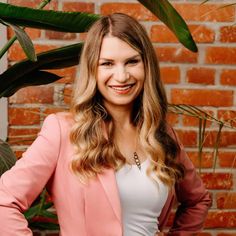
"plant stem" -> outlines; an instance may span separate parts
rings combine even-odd
[[[224,127],[230,128],[232,129],[236,129],[233,125],[229,124],[229,121],[234,120],[236,121],[235,119],[226,120],[222,121],[203,111],[196,107],[189,105],[183,105],[185,104],[180,105],[172,104],[168,104],[169,108],[168,106],[169,111],[176,114],[187,115],[193,117],[199,118],[203,118],[203,117],[208,121],[214,122],[220,124],[223,122],[224,123]]]
[[[219,130],[218,130],[216,139],[214,147],[213,163],[213,168],[215,174],[216,164],[218,154],[218,152],[220,141],[222,128],[224,127],[224,123],[223,122],[219,124]]]
[[[3,47],[0,51],[0,60],[3,56],[12,45],[15,41],[18,38],[14,35]],[[42,9],[49,3],[50,3],[51,0],[43,0],[37,7],[37,9]],[[24,29],[24,28],[25,27],[21,28]]]
[[[37,7],[37,9],[43,9],[47,4],[51,2],[51,0],[43,0]]]
[[[202,118],[199,118],[199,127],[198,142],[198,153],[199,169],[199,173],[201,173],[202,155],[202,149],[203,145],[202,138],[203,134],[202,136]]]

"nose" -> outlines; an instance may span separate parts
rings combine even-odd
[[[114,75],[115,80],[116,80],[121,83],[125,83],[129,78],[129,75],[125,67],[123,66],[118,66],[115,68]]]

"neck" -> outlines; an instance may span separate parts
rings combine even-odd
[[[109,109],[109,107],[106,107],[106,108],[111,116],[114,122],[116,128],[120,129],[120,128],[124,129],[125,128],[129,128],[127,127],[133,126],[131,118],[132,111],[132,107],[130,106],[128,107],[119,106],[115,107],[112,107],[112,109]]]

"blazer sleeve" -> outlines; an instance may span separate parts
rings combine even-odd
[[[60,127],[56,114],[47,116],[44,122],[41,131],[36,139],[23,155],[16,163],[16,165],[2,175],[0,179],[0,226],[1,236],[31,236],[33,232],[28,228],[28,224],[23,214],[23,212],[27,210],[45,186],[55,169],[60,149]]]
[[[201,231],[203,227],[204,222],[208,212],[208,210],[212,203],[211,196],[205,188],[203,183],[200,177],[197,173],[194,166],[184,150],[183,146],[178,139],[178,137],[173,130],[174,135],[180,146],[180,153],[178,158],[180,163],[184,165],[185,169],[185,175],[183,179],[175,184],[175,189],[176,195],[179,205],[178,205],[173,224],[170,230],[170,235],[182,236],[193,235]]]

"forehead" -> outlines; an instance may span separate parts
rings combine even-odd
[[[116,37],[112,36],[105,36],[102,41],[100,54],[100,58],[111,59],[118,57],[122,58],[123,57],[130,57],[134,56],[139,55],[139,52],[129,45],[129,44],[122,40]]]

